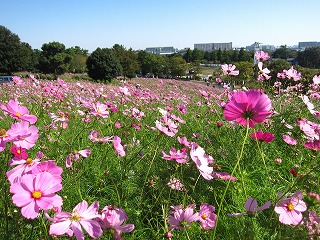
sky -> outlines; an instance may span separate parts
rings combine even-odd
[[[232,42],[233,47],[244,47],[259,42],[265,45],[271,45],[278,46],[283,45],[292,46],[304,41],[320,41],[320,22],[319,18],[320,0],[314,0],[174,0],[27,0],[0,0],[1,11],[0,18],[0,24],[19,36],[21,41],[30,44],[33,49],[40,49],[43,44],[55,41],[62,43],[68,48],[78,46],[91,52],[98,48],[110,48],[115,44],[123,45],[127,49],[144,50],[148,47],[172,47],[180,49],[187,48],[193,49],[195,43],[217,43]]]

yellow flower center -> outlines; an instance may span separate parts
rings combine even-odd
[[[6,134],[6,130],[4,129],[0,129],[0,136],[5,136]]]
[[[291,203],[290,202],[287,206],[288,210],[290,211],[294,210],[294,205]]]
[[[71,221],[74,221],[79,222],[81,220],[81,216],[79,214],[77,210],[74,210],[72,213]]]
[[[30,166],[33,165],[33,159],[31,158],[27,158],[26,163],[27,164]]]
[[[20,154],[21,154],[21,152],[18,148],[17,153]]]
[[[97,113],[99,113],[100,115],[101,111],[100,108],[99,110],[98,108]]]
[[[36,199],[37,199],[41,198],[42,194],[42,193],[43,192],[36,190],[32,192],[32,197]]]
[[[201,217],[201,218],[205,220],[209,217],[205,214],[202,214]]]
[[[22,115],[18,112],[17,111],[15,115],[18,117],[20,117]]]

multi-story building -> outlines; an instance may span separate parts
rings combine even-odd
[[[274,51],[276,49],[274,45],[261,45],[261,43],[257,42],[253,43],[252,45],[248,46],[246,46],[246,50],[251,51],[258,51],[262,50],[265,51],[269,50],[270,51]]]
[[[172,54],[178,51],[176,50],[178,49],[176,49],[172,47],[149,47],[148,49],[147,47],[145,51],[149,53],[158,54],[165,55]]]
[[[225,50],[232,50],[232,42],[228,42],[230,43],[206,43],[194,44],[194,49],[197,49],[205,51],[210,51],[208,52],[215,50],[220,50],[218,49]]]
[[[298,43],[298,47],[300,50],[304,50],[306,48],[311,47],[315,47],[320,46],[320,42],[312,41],[310,42],[300,42]]]

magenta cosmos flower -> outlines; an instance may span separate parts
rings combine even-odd
[[[283,139],[287,144],[292,145],[297,145],[297,143],[298,143],[296,139],[293,138],[288,135],[283,135]]]
[[[132,232],[134,229],[134,224],[123,224],[128,218],[124,210],[120,208],[115,208],[112,206],[107,206],[103,208],[101,215],[98,219],[100,222],[103,229],[107,230],[111,229],[114,230],[113,236],[118,240],[122,240],[121,233],[123,232],[127,232],[125,233]]]
[[[265,121],[266,117],[270,116],[272,107],[271,105],[271,101],[266,94],[262,93],[258,90],[250,90],[245,92],[241,90],[231,94],[227,103],[224,110],[224,115],[225,119],[229,121],[236,120],[238,124],[245,125],[243,126],[249,125],[252,129],[256,123],[260,123]]]
[[[78,161],[80,157],[81,156],[85,158],[87,158],[91,153],[92,152],[88,149],[84,149],[86,150],[75,151],[67,155],[66,160],[66,167],[68,168],[72,166],[72,161]]]
[[[269,132],[256,131],[258,132],[251,133],[250,136],[256,141],[260,141],[264,142],[269,143],[273,141],[275,137],[273,136],[275,135]]]
[[[21,208],[21,212],[24,217],[28,219],[33,219],[37,217],[40,210],[48,210],[52,208],[54,202],[60,202],[60,207],[62,204],[62,198],[54,193],[62,189],[62,185],[54,179],[50,173],[46,172],[42,172],[36,175],[32,174],[28,174],[24,175],[11,185],[10,189],[10,193],[14,194],[12,198],[14,204]]]
[[[183,209],[181,205],[177,206],[172,206],[170,207],[174,210],[170,212],[171,216],[169,216],[169,218],[168,222],[170,225],[168,229],[170,230],[175,229],[182,230],[188,228],[192,222],[194,222],[198,221],[199,217],[199,213],[194,213],[194,210],[196,206],[195,204],[192,204]]]
[[[88,207],[88,203],[86,201],[82,201],[73,209],[72,213],[66,212],[60,212],[55,215],[53,221],[52,225],[50,227],[49,234],[56,236],[67,234],[71,237],[74,233],[77,240],[81,240],[85,239],[82,230],[83,227],[90,237],[95,238],[99,238],[102,234],[102,230],[99,223],[96,219],[100,216],[98,213],[99,204],[97,201],[93,203]]]
[[[10,115],[10,117],[11,117],[18,120],[30,122],[28,123],[33,124],[37,121],[37,117],[34,115],[30,115],[28,110],[26,107],[22,106],[19,105],[18,102],[17,102],[13,100],[9,100],[8,104],[6,106],[2,104],[0,106],[1,109]]]
[[[221,68],[224,74],[231,76],[235,76],[239,75],[239,70],[235,70],[236,66],[231,64],[224,64],[220,66],[222,67]]]
[[[300,200],[304,197],[298,189],[293,196],[285,197],[282,198],[279,203],[276,204],[275,208],[275,212],[279,214],[279,221],[284,224],[291,225],[297,225],[302,222],[303,215],[300,213],[307,210],[307,207],[304,201]],[[282,196],[282,192],[277,195]]]

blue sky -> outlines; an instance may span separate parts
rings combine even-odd
[[[135,50],[144,49],[148,47],[172,46],[179,49],[187,47],[193,48],[195,43],[232,42],[234,47],[244,47],[256,42],[278,46],[285,44],[289,46],[297,45],[299,41],[320,41],[319,16],[320,0],[267,0],[263,1],[255,0],[86,0],[0,0],[1,11],[0,18],[0,25],[4,26],[20,37],[21,41],[29,43],[35,49],[41,49],[42,44],[56,41],[63,43],[66,47],[79,46],[92,52],[98,47],[105,48],[110,48],[116,43]]]

